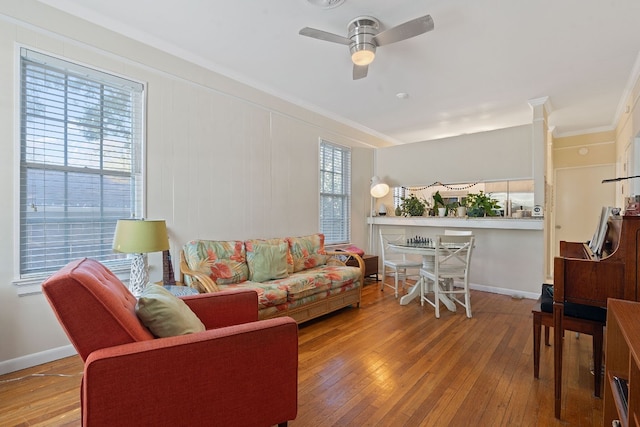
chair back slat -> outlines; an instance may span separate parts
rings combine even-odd
[[[436,237],[436,260],[435,264],[436,272],[441,271],[445,271],[450,275],[456,273],[463,278],[468,272],[470,261],[475,239],[473,235],[440,235]]]

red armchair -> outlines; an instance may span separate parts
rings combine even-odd
[[[258,321],[258,300],[255,291],[228,291],[182,297],[208,330],[200,333],[156,339],[138,319],[135,312],[136,299],[112,272],[95,260],[83,259],[70,263],[43,283],[43,291],[69,338],[85,363],[81,392],[82,426],[156,426],[160,425],[217,426],[256,426],[287,425],[287,421],[295,419],[297,412],[297,370],[298,364],[297,323],[288,317]]]

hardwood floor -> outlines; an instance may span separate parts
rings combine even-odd
[[[472,292],[473,318],[468,320],[461,309],[455,314],[442,309],[440,319],[435,319],[431,306],[422,307],[416,302],[401,307],[389,289],[381,293],[377,284],[368,284],[363,290],[363,301],[360,309],[348,308],[302,325],[299,332],[299,407],[297,419],[288,424],[293,427],[327,426],[602,426],[602,400],[593,396],[593,378],[590,372],[591,337],[566,333],[563,387],[563,421],[555,420],[553,413],[553,349],[542,346],[540,380],[533,379],[531,300],[517,300],[506,296],[480,292]],[[75,356],[0,377],[0,426],[80,426],[79,396],[82,362]],[[71,375],[70,377],[26,375],[53,373]],[[19,381],[6,381],[27,376]]]

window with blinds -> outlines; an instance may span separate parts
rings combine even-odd
[[[394,187],[393,190],[393,197],[394,209],[401,206],[402,204],[402,199],[406,197],[406,195],[407,191],[406,191],[405,187]]]
[[[142,135],[143,85],[118,77],[23,48],[21,52],[20,99],[21,128],[20,179],[20,278],[49,274],[75,258],[90,257],[112,266],[123,263],[126,256],[112,252],[113,236],[117,220],[121,218],[141,217],[142,207]]]
[[[351,167],[351,152],[349,148],[333,144],[322,140],[320,146],[320,230],[325,236],[325,242],[330,244],[343,243],[348,243],[350,239]]]

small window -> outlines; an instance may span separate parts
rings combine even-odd
[[[399,207],[402,205],[402,201],[406,196],[407,191],[405,187],[393,187],[393,197],[394,209]]]
[[[329,244],[346,243],[350,242],[350,226],[351,152],[349,148],[333,144],[322,140],[320,146],[320,230],[325,236],[325,242]]]
[[[25,278],[49,274],[74,259],[87,256],[112,265],[123,263],[126,255],[114,253],[111,248],[116,221],[121,218],[142,217],[142,126],[143,84],[131,81],[23,48],[21,52],[20,99],[20,278]]]

